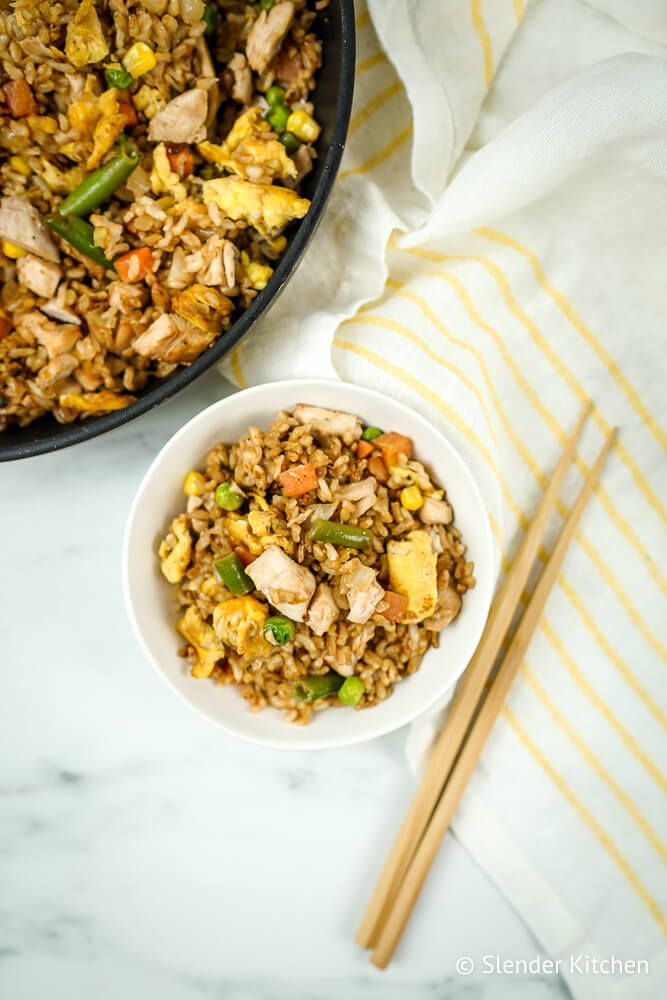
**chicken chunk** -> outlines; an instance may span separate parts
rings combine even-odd
[[[202,89],[196,87],[179,94],[151,119],[148,131],[148,140],[155,142],[182,143],[187,144],[202,141],[206,135],[206,121],[208,109],[208,98],[206,92]]]
[[[251,103],[253,91],[252,82],[252,74],[247,62],[246,55],[236,52],[226,67],[232,72],[233,82],[231,95],[233,99],[247,106]]]
[[[371,618],[384,596],[384,590],[377,582],[377,575],[376,571],[362,564],[358,557],[347,562],[340,576],[340,586],[349,603],[348,620],[355,623],[363,624]]]
[[[318,636],[324,635],[339,616],[339,610],[336,604],[330,587],[325,583],[320,583],[310,604],[305,621],[309,628]]]
[[[387,546],[387,555],[390,581],[392,590],[408,598],[408,606],[402,617],[404,623],[418,623],[431,616],[437,608],[437,556],[433,548],[430,536],[426,531],[421,529],[410,532],[404,539],[390,541]]]
[[[176,584],[182,580],[190,561],[192,550],[192,538],[188,527],[187,516],[181,515],[173,520],[168,533],[159,546],[158,553],[161,563],[161,570],[169,583]]]
[[[234,221],[244,221],[255,228],[261,235],[269,238],[279,235],[288,223],[294,220],[303,218],[309,210],[310,201],[299,196],[295,191],[275,185],[257,184],[239,177],[223,177],[205,181],[203,185],[203,200],[206,205],[214,202],[228,218]]]
[[[340,411],[299,403],[294,407],[294,416],[300,423],[310,426],[316,433],[340,436],[346,444],[350,445],[361,437],[362,431],[362,422],[358,416]]]
[[[65,324],[81,326],[81,318],[67,308],[59,295],[40,306],[40,311],[52,319]]]
[[[213,614],[213,627],[216,634],[221,641],[235,650],[239,655],[254,658],[268,655],[272,649],[263,635],[263,628],[268,616],[267,607],[251,596],[243,596],[224,601],[217,605]]]
[[[78,359],[71,354],[63,353],[51,360],[40,369],[36,377],[35,382],[40,389],[49,388],[56,383],[64,379],[68,376],[75,370],[79,363]]]
[[[278,52],[294,18],[295,6],[290,0],[277,4],[269,11],[263,11],[254,23],[248,35],[246,46],[247,59],[250,67],[258,73],[263,74],[272,60]]]
[[[60,258],[57,248],[49,232],[36,209],[25,199],[14,196],[6,196],[0,202],[0,237],[17,246],[46,260],[58,263]]]
[[[438,589],[438,607],[435,613],[425,622],[425,627],[431,631],[440,631],[447,627],[458,615],[462,605],[462,600],[460,595],[451,584],[447,583]]]
[[[211,625],[204,621],[197,610],[191,606],[186,610],[185,614],[177,626],[178,630],[193,648],[197,657],[197,662],[192,669],[192,676],[199,678],[206,678],[210,676],[215,666],[225,655],[224,648]]]
[[[32,254],[28,253],[18,259],[16,264],[17,268],[17,274],[19,282],[35,294],[41,297],[49,299],[54,295],[62,276],[61,266],[53,262],[43,260]]]
[[[337,494],[342,498],[357,504],[357,515],[361,516],[373,507],[377,500],[377,492],[376,494],[377,481],[373,475],[357,482],[348,484],[339,488]]]
[[[304,621],[308,607],[316,588],[315,578],[308,568],[299,565],[275,545],[269,545],[264,552],[247,567],[246,571],[257,588],[278,611],[295,621]]]
[[[158,317],[133,343],[134,351],[142,356],[171,363],[192,363],[210,344],[214,338],[214,334],[201,330],[182,320],[177,316],[165,313]]]
[[[17,318],[16,327],[22,336],[31,336],[40,344],[46,348],[49,358],[52,359],[71,350],[80,336],[80,329],[75,325],[64,325],[52,321],[37,311],[31,311]]]
[[[422,521],[427,524],[449,524],[452,520],[453,515],[451,506],[444,500],[431,497],[426,497],[419,512],[419,516]]]

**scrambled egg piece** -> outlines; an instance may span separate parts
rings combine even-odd
[[[96,79],[94,75],[88,74],[81,96],[72,102],[67,113],[70,126],[77,131],[83,138],[91,137],[99,115],[98,103],[98,97],[95,91]]]
[[[408,598],[408,606],[402,618],[403,623],[418,623],[429,617],[435,612],[437,604],[437,556],[433,549],[430,537],[425,530],[414,530],[400,541],[392,540],[387,544],[387,555],[391,590]]]
[[[165,144],[160,142],[153,151],[153,165],[150,177],[151,188],[154,194],[169,194],[178,202],[184,201],[187,193],[185,186],[181,183],[177,173],[172,170],[169,161]]]
[[[202,619],[196,609],[190,606],[177,626],[178,630],[195,650],[197,657],[197,662],[193,667],[191,672],[193,677],[200,678],[205,678],[210,676],[216,664],[224,655],[224,649],[213,628]]]
[[[158,552],[161,563],[161,569],[163,574],[170,583],[175,584],[182,580],[190,561],[192,549],[192,538],[188,529],[186,515],[180,515],[172,522],[169,532],[161,543]]]
[[[224,526],[231,539],[238,544],[242,544],[255,556],[260,555],[268,545],[276,545],[290,555],[294,552],[294,543],[290,538],[273,534],[274,514],[269,510],[263,511],[250,511],[246,516],[233,513],[224,518]]]
[[[263,265],[258,262],[251,259],[245,251],[241,251],[241,261],[251,286],[257,290],[261,290],[265,288],[273,272],[273,268],[267,265]]]
[[[125,127],[125,119],[118,106],[118,91],[114,88],[110,88],[99,97],[97,104],[99,116],[95,125],[93,135],[93,150],[87,161],[86,165],[89,170],[97,168],[105,154],[111,149]]]
[[[167,105],[158,88],[154,88],[144,84],[133,97],[133,102],[136,109],[143,112],[146,118],[151,119]]]
[[[177,293],[172,300],[172,307],[175,313],[207,333],[219,334],[222,330],[224,319],[234,310],[233,302],[226,296],[215,288],[200,284],[195,284]]]
[[[62,171],[45,157],[41,157],[38,172],[51,192],[61,194],[67,194],[71,192],[79,185],[86,175],[84,169],[80,166],[74,167],[66,171]]]
[[[240,177],[247,178],[249,167],[260,166],[270,177],[296,177],[298,172],[294,161],[288,156],[284,146],[271,132],[270,124],[263,117],[262,109],[256,106],[245,110],[236,120],[224,142],[219,145],[208,142],[199,143],[197,149],[205,159],[235,173]]]
[[[263,635],[263,627],[268,616],[267,607],[253,597],[244,596],[229,599],[217,605],[213,614],[213,627],[217,636],[221,641],[235,649],[238,654],[247,657],[261,657],[270,654],[271,647]]]
[[[97,392],[60,394],[59,405],[65,408],[73,409],[79,412],[92,413],[108,412],[121,409],[135,401],[135,396],[117,394],[109,390],[104,390]]]
[[[76,13],[68,25],[66,33],[65,53],[69,62],[77,68],[103,60],[109,54],[109,47],[105,39],[103,29],[96,11],[93,0],[82,0]]]
[[[226,142],[219,146],[207,141],[199,143],[197,148],[206,161],[217,164],[245,179],[252,174],[251,168],[260,166],[269,177],[294,178],[298,172],[295,162],[287,155],[284,145],[276,138],[266,133],[259,131],[248,136],[231,152]]]
[[[253,106],[241,113],[234,123],[227,136],[223,145],[230,152],[234,151],[251,133],[259,131],[270,131],[270,124],[264,119],[262,109],[258,106]]]
[[[215,202],[224,214],[233,221],[246,221],[262,235],[268,237],[278,235],[291,220],[304,218],[310,206],[310,200],[301,197],[293,190],[279,186],[256,184],[237,177],[225,177],[205,181],[203,185],[203,199],[205,204]]]

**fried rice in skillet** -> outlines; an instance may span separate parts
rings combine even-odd
[[[298,193],[300,182],[312,167],[319,130],[311,97],[323,53],[312,22],[329,0],[208,0],[0,0],[0,431],[10,423],[24,425],[48,412],[63,423],[125,407],[148,382],[198,358],[265,286],[286,244],[285,228],[306,214],[310,203]]]

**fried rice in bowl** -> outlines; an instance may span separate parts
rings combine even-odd
[[[252,742],[284,748],[322,748],[361,742],[406,724],[446,695],[467,665],[484,627],[494,580],[493,548],[486,512],[473,479],[457,452],[429,423],[399,403],[368,389],[325,380],[301,380],[264,385],[237,394],[209,407],[183,427],[160,452],[140,486],[128,520],[124,549],[124,587],[129,615],[142,647],[165,680],[189,705],[226,730]]]

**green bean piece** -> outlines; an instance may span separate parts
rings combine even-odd
[[[285,102],[286,91],[282,86],[274,85],[267,89],[264,96],[269,106],[272,107],[279,105],[283,105]]]
[[[103,250],[94,244],[94,231],[92,225],[85,220],[75,217],[65,218],[59,215],[55,215],[46,220],[47,226],[56,233],[84,256],[109,269],[115,270],[114,262],[105,256]]]
[[[215,495],[216,504],[221,508],[227,511],[237,511],[242,505],[245,499],[241,495],[233,490],[231,482],[227,481],[222,483],[216,488]]]
[[[247,574],[241,561],[235,553],[230,554],[214,562],[214,567],[216,574],[220,580],[234,596],[240,596],[250,593],[254,588],[254,584]]]
[[[140,158],[139,152],[131,142],[127,141],[123,145],[120,152],[101,167],[86,177],[79,185],[60,205],[58,211],[61,216],[85,216],[111,198],[115,191],[124,184],[138,165]]]
[[[265,117],[275,132],[279,134],[283,133],[285,129],[291,113],[290,109],[285,104],[276,104],[270,108]]]
[[[368,426],[364,431],[362,435],[362,439],[369,442],[372,441],[384,433],[382,429],[372,426]]]
[[[312,541],[359,549],[367,547],[371,541],[371,533],[367,529],[347,524],[317,518],[313,523],[308,534]]]
[[[280,140],[285,147],[287,154],[291,156],[299,149],[300,143],[296,136],[292,133],[288,131],[284,131],[279,137]]]
[[[336,693],[341,687],[343,683],[343,677],[334,672],[327,673],[329,674],[308,676],[299,680],[292,685],[292,693],[294,698],[301,703],[309,704],[319,699]]]
[[[204,33],[206,37],[211,37],[214,33],[217,25],[218,13],[216,5],[211,3],[207,3],[204,9],[203,19],[206,25]]]
[[[260,0],[260,6],[263,10],[268,11],[272,9],[275,4],[275,0]]]
[[[357,705],[365,692],[365,686],[364,681],[360,678],[355,676],[351,676],[346,678],[338,691],[338,697],[342,704],[353,707]]]
[[[128,89],[135,80],[132,76],[122,65],[118,68],[107,68],[104,73],[106,81],[109,87],[121,90]]]
[[[273,644],[280,646],[284,645],[293,639],[295,634],[296,628],[294,622],[284,616],[273,616],[268,618],[263,628],[263,634],[270,643],[273,638]]]

